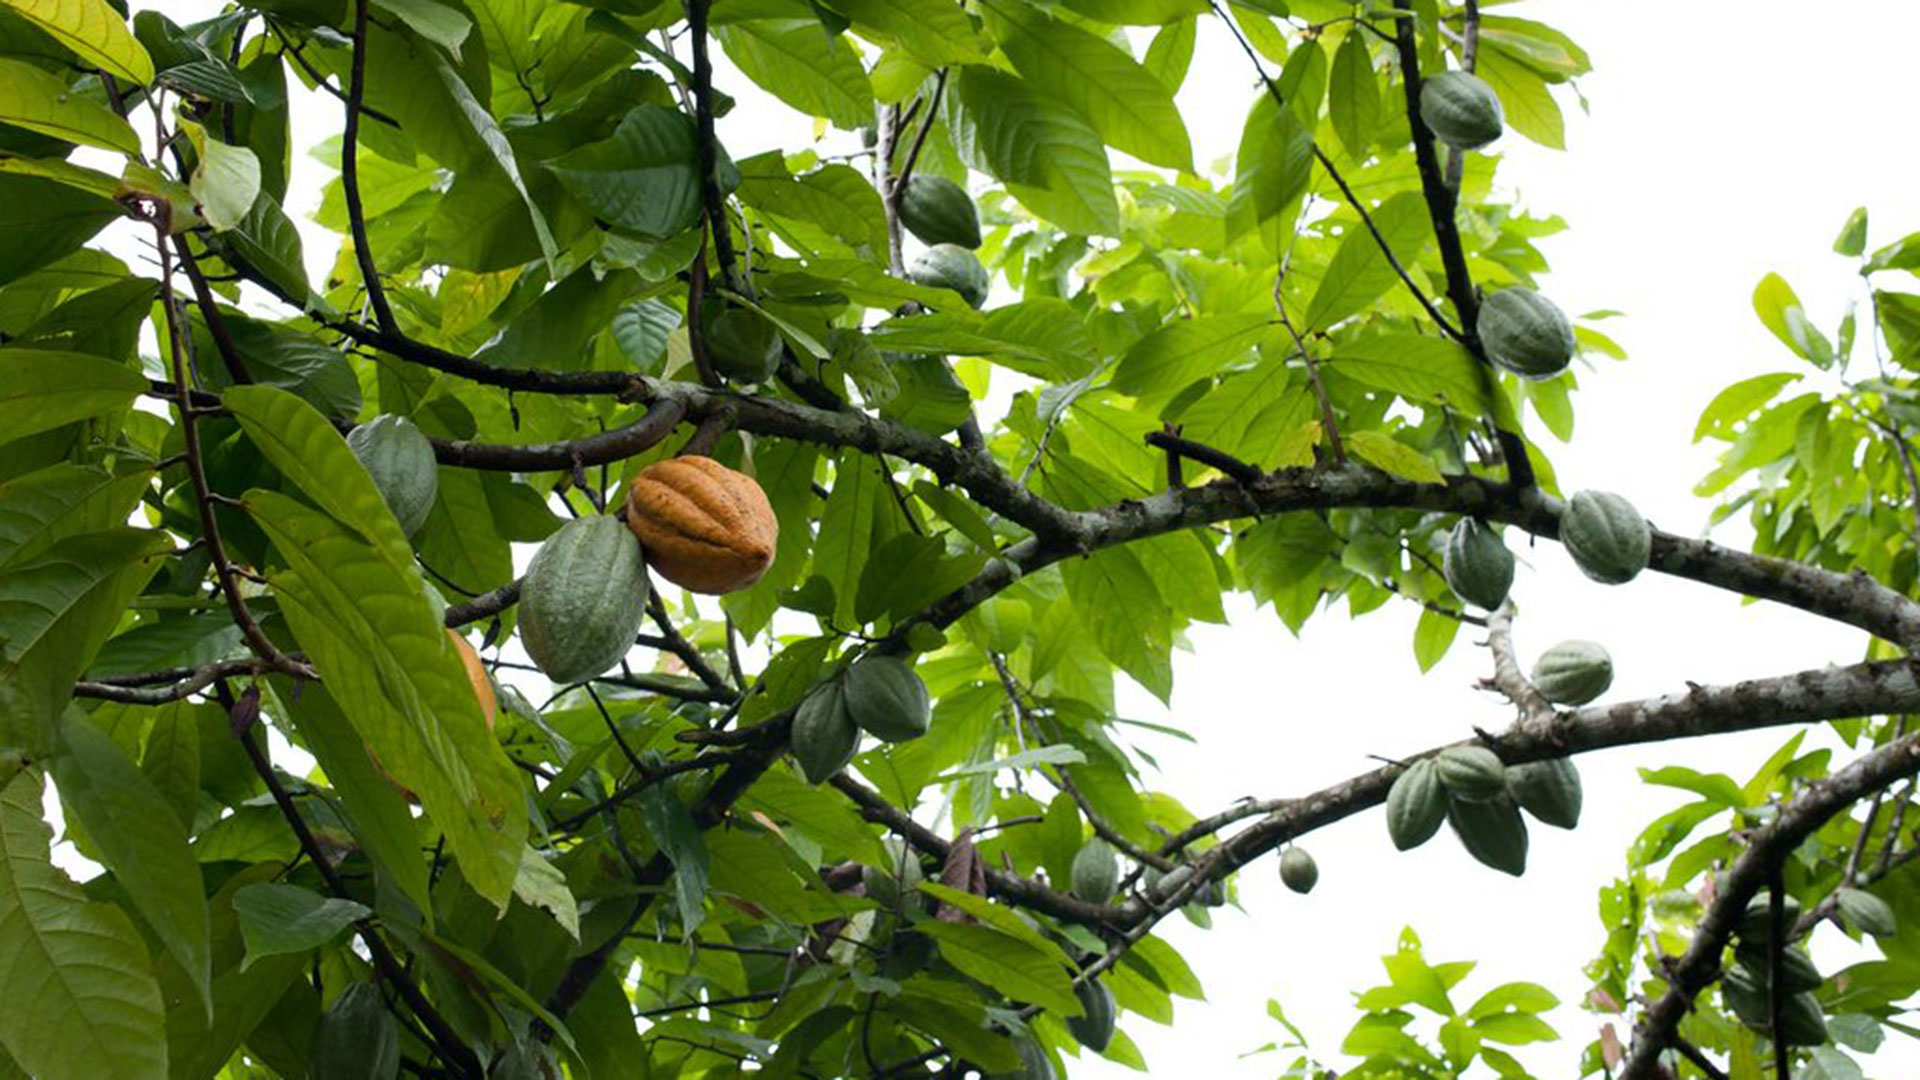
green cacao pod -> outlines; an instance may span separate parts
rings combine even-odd
[[[349,986],[333,1001],[318,1023],[308,1052],[308,1080],[391,1080],[398,1075],[400,1056],[397,1024],[373,983],[363,982]]]
[[[1497,798],[1481,801],[1451,800],[1448,813],[1449,823],[1467,851],[1477,860],[1490,867],[1515,876],[1523,875],[1525,869],[1528,846],[1526,825],[1518,806],[1512,798],[1503,794]]]
[[[744,307],[726,307],[712,318],[705,331],[704,343],[707,360],[718,373],[734,383],[762,383],[772,378],[778,366],[782,350],[782,339],[776,327],[758,312]]]
[[[1608,584],[1622,584],[1630,581],[1648,566],[1651,548],[1651,527],[1645,518],[1624,498],[1616,494],[1596,491],[1581,491],[1569,500],[1560,520],[1560,539],[1580,569],[1591,579]]]
[[[1106,841],[1096,835],[1084,842],[1071,863],[1071,893],[1087,903],[1104,904],[1110,899],[1119,885],[1119,864],[1114,848]]]
[[[959,294],[973,308],[981,308],[987,299],[990,283],[989,273],[973,252],[956,244],[935,244],[918,255],[908,268],[908,279],[923,286],[949,289]]]
[[[887,742],[904,742],[926,734],[930,723],[930,698],[925,684],[904,661],[892,656],[868,654],[850,666],[845,679],[844,696],[846,709],[858,727]]]
[[[412,535],[425,523],[437,495],[437,464],[431,442],[409,418],[387,413],[355,427],[346,437],[347,443],[368,473],[406,534]]]
[[[1474,150],[1490,144],[1502,135],[1504,127],[1503,110],[1498,96],[1487,82],[1465,71],[1446,71],[1429,76],[1424,80],[1419,98],[1421,119],[1439,140],[1459,150]]]
[[[575,683],[598,675],[617,664],[633,644],[643,618],[649,590],[641,545],[623,523],[609,515],[572,520],[549,537],[534,555],[523,578],[518,609],[522,639],[530,658],[557,684]]]
[[[1057,1080],[1057,1074],[1051,1059],[1037,1041],[1029,1036],[1015,1036],[1014,1041],[1020,1064],[1012,1071],[991,1074],[990,1080]]]
[[[1309,893],[1318,882],[1318,871],[1316,862],[1305,849],[1290,845],[1282,855],[1280,861],[1280,875],[1283,882],[1292,891],[1302,894]]]
[[[1566,369],[1576,348],[1572,325],[1561,310],[1538,292],[1524,287],[1509,287],[1489,296],[1482,304],[1476,319],[1475,330],[1489,359],[1502,368],[1522,377],[1541,379],[1553,377]]]
[[[1421,845],[1434,836],[1446,818],[1449,799],[1433,759],[1421,759],[1395,778],[1389,790],[1386,813],[1390,836],[1397,850],[1405,851]]]
[[[1782,952],[1782,987],[1790,994],[1812,991],[1823,985],[1824,979],[1807,954],[1797,949],[1787,948]],[[1736,949],[1737,967],[1745,970],[1751,981],[1764,988],[1770,984],[1770,962],[1767,945],[1754,943],[1744,943]]]
[[[1878,896],[1856,889],[1843,887],[1837,890],[1837,910],[1850,928],[1877,937],[1892,936],[1898,932],[1897,920],[1892,908]]]
[[[1577,706],[1593,701],[1610,688],[1613,678],[1613,667],[1610,655],[1604,647],[1592,641],[1575,639],[1562,642],[1545,651],[1538,659],[1531,674],[1532,681],[1543,697],[1552,703]]]
[[[808,783],[819,784],[848,766],[858,749],[860,730],[846,709],[841,682],[836,678],[814,688],[796,710],[791,732],[791,748]]]
[[[900,223],[914,236],[928,245],[953,244],[970,250],[978,248],[982,241],[979,217],[974,202],[962,186],[943,177],[916,172],[911,175],[902,194],[899,211]]]
[[[1763,982],[1744,966],[1736,966],[1724,972],[1720,987],[1723,1007],[1743,1023],[1755,1029],[1764,1030],[1769,1026],[1768,992]]]
[[[1476,518],[1462,518],[1449,534],[1443,552],[1443,574],[1450,588],[1462,599],[1488,610],[1496,609],[1506,598],[1514,577],[1515,559],[1494,530]]]
[[[1097,1053],[1103,1053],[1109,1044],[1116,1026],[1116,1004],[1111,990],[1101,981],[1094,979],[1075,985],[1075,994],[1083,1009],[1082,1016],[1068,1018],[1065,1023],[1073,1037],[1085,1047]]]
[[[1829,1033],[1822,1009],[1814,994],[1805,992],[1791,995],[1782,1005],[1780,1030],[1775,1033],[1778,1040],[1789,1045],[1806,1046],[1823,1046],[1829,1039]]]
[[[1433,758],[1440,781],[1455,800],[1484,801],[1504,797],[1506,793],[1506,769],[1497,754],[1483,746],[1472,745],[1450,747]]]
[[[1749,900],[1736,927],[1736,935],[1742,942],[1763,943],[1771,940],[1772,926],[1770,891],[1762,890]],[[1803,911],[1799,900],[1788,894],[1783,900],[1783,918],[1789,934]]]
[[[1157,903],[1165,899],[1186,886],[1193,876],[1192,866],[1181,864],[1166,872],[1150,867],[1143,876],[1143,886],[1149,898]]]
[[[1583,802],[1583,789],[1578,770],[1568,758],[1556,758],[1512,766],[1507,769],[1508,790],[1518,804],[1536,819],[1558,828],[1571,829],[1577,826]]]

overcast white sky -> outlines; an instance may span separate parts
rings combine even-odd
[[[1699,409],[1727,382],[1793,363],[1753,317],[1747,296],[1769,269],[1787,275],[1820,325],[1831,328],[1860,282],[1827,247],[1854,205],[1873,208],[1873,246],[1920,227],[1909,137],[1888,117],[1908,89],[1920,7],[1894,0],[1826,0],[1817,6],[1762,0],[1739,5],[1535,0],[1500,9],[1566,29],[1590,51],[1597,71],[1582,83],[1592,116],[1567,95],[1569,153],[1547,152],[1510,135],[1501,177],[1535,212],[1563,214],[1572,230],[1543,244],[1556,269],[1543,287],[1569,313],[1615,307],[1629,316],[1606,326],[1633,358],[1584,377],[1576,443],[1551,449],[1564,485],[1621,491],[1664,529],[1696,534],[1710,509],[1689,490],[1712,465],[1711,449],[1688,443]],[[1460,1003],[1502,980],[1539,980],[1568,1003],[1551,1016],[1563,1041],[1519,1051],[1538,1076],[1567,1076],[1600,1021],[1574,1007],[1587,985],[1580,971],[1602,939],[1593,902],[1640,826],[1681,800],[1638,783],[1634,766],[1681,762],[1744,777],[1787,733],[1586,756],[1587,818],[1575,834],[1535,828],[1528,875],[1517,881],[1478,866],[1446,836],[1409,855],[1394,853],[1377,812],[1315,834],[1306,843],[1322,869],[1318,890],[1302,899],[1280,888],[1271,862],[1254,867],[1239,884],[1246,913],[1223,909],[1205,934],[1176,918],[1163,925],[1209,986],[1209,1002],[1180,1004],[1175,1027],[1127,1023],[1160,1077],[1272,1078],[1285,1059],[1240,1055],[1282,1035],[1264,1008],[1276,996],[1326,1060],[1356,1017],[1349,992],[1373,983],[1402,926],[1415,927],[1433,960],[1481,959]],[[1507,722],[1506,712],[1472,685],[1490,666],[1464,632],[1447,662],[1421,678],[1409,654],[1414,612],[1389,609],[1356,624],[1337,611],[1318,618],[1297,641],[1268,613],[1238,607],[1231,628],[1199,627],[1176,664],[1177,696],[1170,712],[1141,692],[1126,696],[1128,715],[1177,723],[1199,737],[1197,747],[1157,738],[1146,746],[1164,766],[1157,782],[1202,814],[1237,796],[1301,794],[1368,767],[1367,754],[1395,755]],[[1525,661],[1563,637],[1596,638],[1615,655],[1618,700],[1859,658],[1861,634],[1651,573],[1620,590],[1590,584],[1554,544],[1521,552],[1519,645]],[[1181,101],[1202,163],[1232,152],[1251,87],[1245,62],[1216,26],[1207,26]],[[725,84],[743,102],[721,130],[735,157],[802,139],[809,128],[739,79]],[[1905,1042],[1881,1051],[1879,1073],[1915,1076],[1920,1048]],[[310,213],[325,172],[299,167],[289,210]],[[338,108],[328,101],[302,114],[305,140],[333,132]],[[1083,1080],[1135,1075],[1115,1065],[1081,1062],[1069,1070]],[[326,239],[310,230],[307,255],[316,272],[332,261]],[[154,5],[185,21],[213,6],[194,0]],[[1824,970],[1851,954],[1819,949]]]

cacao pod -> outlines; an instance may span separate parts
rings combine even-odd
[[[1482,303],[1474,327],[1488,358],[1498,366],[1517,375],[1534,379],[1550,378],[1564,371],[1571,361],[1576,345],[1572,325],[1557,306],[1536,291],[1523,287],[1510,287],[1493,294]]]
[[[1591,579],[1608,584],[1622,584],[1632,580],[1649,564],[1651,545],[1651,526],[1625,498],[1616,494],[1594,491],[1581,491],[1569,500],[1560,521],[1560,539],[1580,569]]]
[[[963,186],[943,177],[915,172],[909,178],[901,197],[899,212],[900,223],[914,236],[927,245],[953,244],[966,249],[977,249],[982,241],[978,210]]]
[[[858,726],[883,741],[895,743],[912,740],[926,733],[930,723],[930,698],[925,684],[906,662],[892,656],[868,654],[853,664],[846,673],[844,688],[845,707]]]
[[[1437,138],[1459,151],[1476,150],[1497,140],[1504,131],[1504,116],[1499,98],[1489,84],[1471,73],[1463,71],[1443,71],[1424,79],[1419,97],[1420,118]]]
[[[776,372],[782,353],[782,339],[776,327],[760,313],[746,307],[726,307],[713,317],[706,327],[703,344],[708,362],[722,376],[734,383],[760,383],[768,381]]]
[[[1083,843],[1071,863],[1071,892],[1078,898],[1090,904],[1105,904],[1119,885],[1119,864],[1113,847],[1102,838],[1096,836]]]
[[[1390,836],[1397,850],[1406,851],[1423,844],[1434,836],[1447,816],[1448,798],[1433,759],[1421,759],[1395,778],[1389,790],[1386,813]]]
[[[1790,994],[1816,990],[1825,980],[1806,953],[1797,949],[1787,948],[1782,952],[1782,987]],[[1745,970],[1752,982],[1763,988],[1769,985],[1770,960],[1767,945],[1743,942],[1736,950],[1737,967]]]
[[[627,504],[627,523],[641,542],[647,563],[666,580],[694,592],[715,595],[746,589],[757,582],[774,560],[779,525],[764,491],[750,478],[702,455],[684,455],[649,466],[632,479]]]
[[[1052,1060],[1043,1048],[1030,1036],[1015,1036],[1014,1042],[1019,1058],[1019,1066],[1013,1071],[991,1074],[990,1080],[1056,1080],[1057,1076]]]
[[[862,866],[862,878],[868,896],[888,910],[902,909],[902,896],[906,897],[909,905],[914,905],[922,896],[917,887],[925,880],[924,870],[917,855],[910,851],[898,838],[890,837],[884,842],[890,858],[884,867]]]
[[[431,442],[410,419],[399,415],[384,414],[355,427],[346,437],[347,444],[367,471],[405,533],[410,536],[426,522],[437,495],[437,464]]]
[[[1450,533],[1443,550],[1443,574],[1450,588],[1462,599],[1488,610],[1496,609],[1506,598],[1514,577],[1515,559],[1494,530],[1476,518],[1462,518]]]
[[[1822,1008],[1813,993],[1804,992],[1792,995],[1782,1004],[1780,1029],[1774,1037],[1788,1045],[1807,1046],[1823,1046],[1829,1039],[1829,1033]]]
[[[1764,983],[1745,967],[1736,966],[1724,972],[1720,987],[1724,1009],[1749,1027],[1764,1031],[1770,1025],[1770,1011],[1768,1005],[1768,992]]]
[[[1497,798],[1479,801],[1452,799],[1449,806],[1448,821],[1465,848],[1475,859],[1490,867],[1515,876],[1524,874],[1528,845],[1526,826],[1516,802],[1503,794]]]
[[[400,1060],[399,1034],[396,1022],[373,983],[361,982],[348,986],[330,1005],[316,1026],[308,1053],[308,1080],[391,1080],[398,1075]]]
[[[1750,899],[1736,927],[1736,935],[1742,942],[1763,943],[1771,939],[1772,926],[1770,890],[1762,890]],[[1783,919],[1789,934],[1801,915],[1802,909],[1800,902],[1791,895],[1786,895],[1783,902]]]
[[[1442,751],[1433,759],[1440,780],[1454,800],[1483,801],[1504,797],[1506,793],[1505,767],[1496,753],[1482,746],[1471,745],[1450,747]]]
[[[1575,828],[1579,820],[1583,799],[1583,790],[1578,770],[1568,758],[1556,758],[1521,764],[1507,768],[1507,783],[1509,792],[1522,808],[1543,823],[1566,829]]]
[[[1542,696],[1552,703],[1577,706],[1593,701],[1611,686],[1613,675],[1612,661],[1605,648],[1594,642],[1576,639],[1562,642],[1549,649],[1538,658],[1531,674],[1531,681]]]
[[[1317,864],[1306,850],[1297,846],[1289,846],[1280,858],[1280,875],[1283,882],[1292,891],[1302,894],[1309,893],[1317,883],[1318,877]]]
[[[1897,920],[1892,908],[1878,896],[1856,889],[1843,887],[1837,890],[1837,910],[1848,926],[1857,931],[1879,937],[1892,936],[1898,932]]]
[[[649,589],[641,548],[630,531],[613,517],[597,516],[573,520],[548,537],[533,557],[522,580],[518,619],[524,647],[537,666],[557,684],[576,683],[596,676],[616,665],[633,645],[645,612]]]
[[[1075,984],[1075,994],[1083,1009],[1082,1016],[1068,1018],[1065,1023],[1073,1037],[1085,1047],[1097,1053],[1103,1053],[1109,1045],[1116,1026],[1116,1004],[1111,990],[1098,978]]]
[[[860,730],[846,710],[841,682],[836,678],[814,688],[796,710],[791,731],[791,748],[808,783],[818,784],[838,773],[850,763],[858,749]]]
[[[935,244],[918,255],[908,268],[907,275],[911,281],[924,286],[949,289],[957,293],[975,310],[984,306],[990,287],[990,275],[973,251],[955,244]]]
[[[1150,899],[1157,903],[1165,899],[1184,887],[1193,876],[1192,866],[1181,864],[1168,871],[1163,872],[1155,868],[1149,867],[1143,876],[1143,886]]]

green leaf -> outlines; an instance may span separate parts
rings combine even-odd
[[[1833,250],[1838,254],[1849,257],[1859,257],[1864,251],[1867,237],[1868,221],[1868,209],[1863,206],[1855,209],[1849,216],[1842,229],[1833,242]]]
[[[959,154],[971,165],[1000,179],[1025,207],[1068,232],[1098,235],[1118,235],[1119,213],[1104,145],[1095,130],[1077,113],[1013,75],[981,67],[967,67],[949,82],[947,119]]]
[[[461,59],[461,47],[473,28],[472,21],[454,7],[432,0],[372,0],[374,6],[393,14],[420,36],[441,46],[457,61]]]
[[[248,510],[291,568],[268,575],[289,626],[358,732],[396,780],[417,794],[477,893],[503,908],[517,876],[528,823],[518,774],[487,729],[464,668],[411,566],[394,562],[383,546],[277,492],[253,489],[244,496]],[[363,515],[365,508],[348,503],[345,509]],[[384,524],[398,533],[389,513]]]
[[[150,474],[138,473],[116,479],[99,468],[61,463],[0,484],[0,570],[6,570],[12,563],[37,555],[58,539],[78,533],[109,529],[125,521]]]
[[[117,78],[141,85],[151,82],[154,76],[154,65],[146,50],[134,36],[123,17],[104,0],[0,0],[7,7],[41,28],[86,62]]]
[[[1115,390],[1136,397],[1170,395],[1199,378],[1224,373],[1251,350],[1272,319],[1261,314],[1237,314],[1229,315],[1205,315],[1169,323],[1144,337],[1123,356],[1111,380]]]
[[[1044,950],[1027,941],[986,925],[961,924],[927,920],[916,927],[933,939],[942,957],[964,974],[993,987],[1010,999],[1030,1003],[1064,1016],[1078,1015],[1081,1011],[1057,948]]]
[[[0,352],[0,434],[1,444],[125,407],[148,388],[146,378],[124,365],[83,354],[32,349],[8,349]]]
[[[231,899],[246,946],[246,955],[240,967],[243,972],[265,957],[313,950],[332,941],[355,922],[373,914],[368,907],[350,900],[323,896],[305,887],[276,883],[255,883],[238,890]]]
[[[431,54],[432,68],[449,98],[485,148],[488,158],[506,178],[525,203],[539,247],[550,265],[557,259],[559,252],[539,202],[534,198],[521,174],[513,147],[484,104],[475,97],[460,74],[443,55],[436,51]]]
[[[860,577],[869,555],[878,498],[884,497],[884,482],[868,459],[856,451],[846,451],[836,460],[835,481],[821,517],[813,564],[814,570],[831,584],[837,597],[836,621],[842,625],[854,625],[854,608]]]
[[[1356,28],[1346,34],[1332,61],[1329,86],[1329,108],[1331,122],[1349,157],[1356,161],[1364,161],[1383,120],[1384,112],[1379,81],[1374,71],[1365,34]]]
[[[61,78],[23,61],[0,58],[0,123],[15,125],[69,142],[105,149],[136,157],[142,152],[139,139],[127,121],[69,87]]]
[[[1033,769],[1045,764],[1062,765],[1082,764],[1087,760],[1085,753],[1070,744],[1063,743],[1035,748],[1002,758],[960,766],[934,778],[936,782],[945,782],[962,776],[987,775],[1009,769],[1016,770]]]
[[[849,16],[858,28],[872,27],[884,35],[896,39],[905,51],[927,67],[935,69],[951,65],[982,62],[986,57],[986,49],[972,21],[961,7],[943,0],[832,0],[831,7]]]
[[[0,172],[0,234],[8,238],[0,247],[0,285],[4,285],[75,253],[82,245],[110,221],[122,216],[122,209],[113,201],[55,180]]]
[[[187,826],[120,746],[76,710],[69,710],[62,725],[53,768],[62,803],[81,823],[104,864],[111,870],[162,944],[187,975],[204,1009],[211,1015],[211,952],[208,910],[198,864],[188,846]]]
[[[1063,0],[1063,6],[1099,23],[1127,25],[1161,25],[1175,20],[1206,13],[1208,9],[1207,0]]]
[[[674,894],[684,932],[689,935],[702,923],[709,876],[709,854],[701,831],[687,806],[678,800],[666,785],[653,785],[642,792],[638,801],[639,810],[653,840],[672,862]]]
[[[201,158],[189,185],[208,224],[218,231],[226,231],[237,227],[244,221],[260,194],[261,176],[260,163],[251,150],[245,147],[233,146],[208,137],[199,143]]]
[[[1450,339],[1417,334],[1389,333],[1365,337],[1337,344],[1329,362],[1322,368],[1372,388],[1389,391],[1411,401],[1447,405],[1474,415],[1486,414],[1485,375],[1470,353]]]
[[[36,773],[20,772],[0,793],[0,996],[9,1006],[0,1010],[0,1046],[30,1074],[42,1080],[166,1080],[168,1069],[162,1002],[143,941],[125,913],[110,905],[91,902],[50,860],[51,831],[42,819],[42,785]]]
[[[1278,250],[1280,226],[1289,225],[1310,183],[1314,161],[1313,135],[1290,110],[1276,106],[1269,95],[1260,95],[1250,110],[1236,157],[1236,174],[1229,202],[1227,219],[1229,239],[1251,231],[1259,231],[1271,249]]]
[[[873,121],[874,107],[872,89],[856,52],[845,42],[814,19],[758,19],[715,26],[715,36],[743,74],[775,97],[807,115],[825,118],[841,129],[852,130]]]
[[[609,139],[583,146],[549,162],[547,166],[571,194],[611,226],[643,238],[664,239],[689,229],[701,214],[702,196],[696,149],[696,135],[691,118],[676,110],[644,104],[627,113]]]
[[[1416,662],[1423,673],[1427,672],[1444,657],[1457,635],[1460,624],[1459,620],[1431,610],[1423,610],[1417,622],[1413,639],[1413,649]]]
[[[1564,118],[1543,77],[1496,43],[1489,43],[1480,52],[1475,72],[1494,89],[1501,101],[1507,126],[1527,138],[1550,149],[1565,150]]]
[[[1397,285],[1400,280],[1373,233],[1361,222],[1348,224],[1346,232],[1307,307],[1305,318],[1309,327],[1320,331],[1364,310]],[[1420,192],[1401,192],[1371,211],[1371,220],[1403,268],[1414,266],[1433,235],[1424,199]]]
[[[1168,88],[1121,48],[1073,24],[1055,19],[1035,7],[1003,1],[982,5],[993,17],[990,21],[1001,46],[1017,72],[1034,91],[1066,104],[1088,120],[1106,143],[1151,164],[1192,172],[1192,152],[1185,125]]]
[[[1823,368],[1832,361],[1832,348],[1827,338],[1810,322],[1793,288],[1778,273],[1768,273],[1757,285],[1753,295],[1753,306],[1763,324],[1784,344],[1796,354]]]
[[[1361,460],[1389,473],[1420,482],[1439,483],[1444,482],[1444,476],[1430,457],[1380,431],[1362,430],[1349,433],[1345,440],[1348,451]]]
[[[1170,654],[1172,643],[1171,615],[1152,578],[1131,549],[1122,547],[1101,550],[1084,559],[1066,564],[1064,573],[1068,592],[1081,623],[1108,659],[1163,701],[1169,701],[1172,689]]]

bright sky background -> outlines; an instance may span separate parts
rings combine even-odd
[[[1816,7],[1773,0],[1736,4],[1533,0],[1501,9],[1565,29],[1590,51],[1597,71],[1581,83],[1591,117],[1567,94],[1569,153],[1548,152],[1509,135],[1501,178],[1535,213],[1564,215],[1572,229],[1542,243],[1556,270],[1543,287],[1570,314],[1610,307],[1628,315],[1604,326],[1632,355],[1583,377],[1576,442],[1550,449],[1566,490],[1592,486],[1621,492],[1664,529],[1697,535],[1710,507],[1689,490],[1712,465],[1712,448],[1689,444],[1696,415],[1721,385],[1796,363],[1755,320],[1747,297],[1764,272],[1780,270],[1829,332],[1861,283],[1828,246],[1854,205],[1872,207],[1871,247],[1918,228],[1911,145],[1886,117],[1907,91],[1920,4],[1827,0]],[[1412,854],[1395,854],[1376,811],[1308,837],[1322,880],[1309,898],[1285,892],[1269,859],[1241,876],[1243,912],[1218,909],[1213,932],[1197,932],[1177,916],[1162,925],[1209,987],[1208,1003],[1181,1002],[1174,1028],[1127,1022],[1158,1077],[1272,1078],[1286,1058],[1241,1055],[1284,1034],[1264,1013],[1274,996],[1330,1063],[1356,1013],[1349,993],[1380,980],[1379,958],[1408,924],[1425,940],[1429,960],[1482,960],[1459,996],[1462,1007],[1498,981],[1542,981],[1567,1004],[1549,1017],[1564,1038],[1519,1054],[1540,1077],[1569,1076],[1600,1020],[1575,1008],[1587,985],[1580,971],[1602,939],[1593,902],[1641,826],[1683,799],[1638,783],[1634,767],[1678,762],[1743,778],[1787,735],[1780,730],[1704,743],[1614,751],[1582,758],[1587,816],[1575,834],[1535,826],[1528,875],[1516,880],[1477,865],[1445,834]],[[1370,767],[1367,754],[1398,755],[1508,722],[1508,710],[1473,685],[1491,666],[1464,631],[1446,662],[1421,678],[1408,648],[1416,612],[1389,607],[1358,623],[1327,612],[1296,641],[1272,615],[1240,604],[1229,628],[1197,627],[1176,663],[1176,705],[1170,712],[1139,691],[1123,697],[1126,715],[1180,724],[1200,740],[1193,746],[1158,737],[1143,744],[1163,765],[1156,783],[1204,814],[1235,797],[1302,794]],[[1524,662],[1564,637],[1596,638],[1613,651],[1618,677],[1609,701],[1859,659],[1861,633],[1652,573],[1622,589],[1589,583],[1555,544],[1520,552],[1518,645]],[[1181,101],[1202,163],[1231,154],[1253,86],[1247,64],[1217,25],[1207,25]],[[742,103],[721,130],[735,157],[806,138],[807,124],[736,77],[723,83]],[[296,115],[298,141],[337,131],[337,103],[310,94]],[[288,208],[298,218],[318,207],[318,185],[332,173],[300,157]],[[1894,1042],[1875,1061],[1885,1075],[1915,1075],[1920,1047]],[[308,226],[308,264],[316,274],[332,260],[331,238]],[[1852,959],[1828,928],[1815,957],[1827,971]],[[1138,1075],[1115,1065],[1083,1061],[1069,1070],[1079,1080]],[[206,0],[154,4],[184,22],[214,9]],[[1737,523],[1716,538],[1740,542]]]

